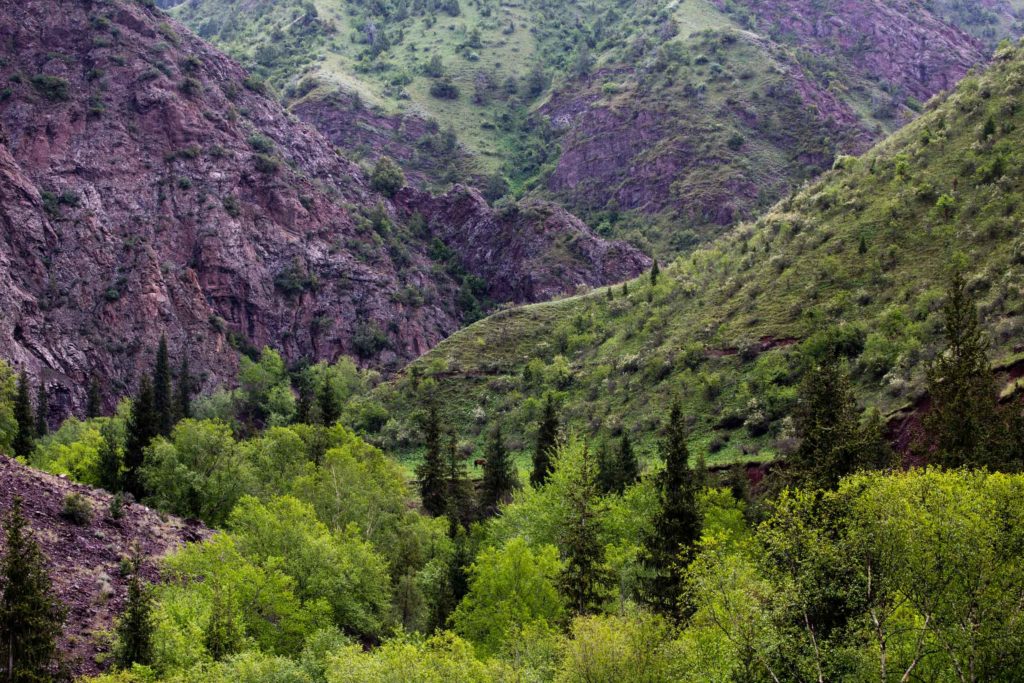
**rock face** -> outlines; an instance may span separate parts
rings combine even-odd
[[[102,641],[93,635],[111,629],[117,616],[123,611],[127,595],[127,581],[120,571],[121,560],[131,556],[136,542],[146,560],[141,571],[148,581],[157,581],[158,571],[155,560],[188,542],[200,541],[212,533],[198,522],[188,522],[164,515],[138,504],[124,505],[120,520],[110,516],[111,495],[22,465],[4,455],[0,456],[0,517],[7,516],[16,495],[22,499],[22,513],[47,560],[56,594],[67,608],[62,648],[68,657],[71,669],[77,676],[99,673],[95,656],[102,651]],[[62,516],[64,498],[76,493],[86,500],[93,512],[88,524],[76,525]],[[4,540],[0,536],[0,552]]]
[[[64,413],[81,402],[90,374],[104,378],[109,401],[130,390],[138,373],[150,363],[157,339],[165,332],[173,355],[188,354],[208,386],[232,378],[239,348],[273,345],[291,360],[361,354],[362,360],[387,369],[423,352],[460,326],[459,283],[435,267],[426,252],[433,235],[413,235],[403,226],[394,204],[371,190],[362,170],[342,157],[322,135],[283,111],[239,66],[160,13],[130,1],[67,0],[55,12],[51,2],[0,0],[0,325],[0,355],[44,379]],[[508,291],[513,295],[574,289],[580,279],[599,285],[607,273],[634,274],[599,262],[570,264],[565,273],[547,272],[533,289],[496,285],[494,295]],[[353,342],[365,331],[384,333],[387,343],[368,349]],[[565,217],[565,230],[597,240],[584,226]],[[426,303],[409,304],[397,293],[417,289]],[[473,257],[470,272],[487,272],[487,264]],[[601,248],[571,254],[602,256]],[[608,259],[620,256],[609,246]]]
[[[566,291],[566,282],[578,287],[600,282],[617,282],[651,266],[651,259],[621,242],[609,242],[597,239],[586,225],[557,205],[533,200],[498,212],[491,208],[477,189],[457,184],[452,190],[441,196],[434,196],[408,188],[402,189],[395,201],[407,216],[417,212],[424,216],[430,233],[460,254],[463,266],[489,283],[491,296],[503,301],[537,301],[552,298]]]
[[[697,231],[696,240],[705,239],[778,199],[804,179],[831,166],[835,154],[861,152],[886,131],[913,116],[911,97],[921,102],[953,85],[973,66],[984,63],[987,54],[978,41],[911,0],[826,1],[808,0],[714,0],[713,4],[735,21],[734,28],[679,37],[680,59],[661,49],[659,40],[639,44],[631,64],[609,66],[560,88],[541,109],[559,133],[561,152],[554,170],[547,178],[546,189],[573,211],[600,220],[599,212],[628,210],[650,215],[666,212],[672,221]]]

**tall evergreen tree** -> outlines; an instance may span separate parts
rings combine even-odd
[[[32,535],[21,509],[21,499],[16,497],[10,511],[3,522],[4,542],[4,554],[0,564],[0,669],[9,683],[42,683],[54,680],[60,665],[57,641],[61,633],[65,616],[65,608],[56,597],[43,555]]]
[[[152,387],[153,395],[153,409],[157,417],[157,423],[158,433],[165,436],[170,434],[173,423],[173,409],[171,391],[171,376],[166,338],[162,335],[159,342],[154,366]]]
[[[964,465],[998,467],[1001,459],[998,446],[1001,440],[996,389],[988,355],[988,345],[979,323],[975,302],[969,293],[963,275],[957,271],[950,282],[943,308],[946,349],[935,358],[927,369],[927,389],[933,405],[923,421],[925,435],[935,461],[950,468]]]
[[[431,399],[422,422],[425,447],[424,459],[417,469],[421,498],[423,507],[430,515],[439,516],[445,513],[447,508],[446,492],[446,470],[442,448],[442,431],[436,403]]]
[[[567,507],[568,515],[564,522],[559,544],[566,563],[560,577],[560,586],[572,611],[577,614],[590,613],[599,607],[604,593],[604,587],[608,577],[604,567],[604,548],[598,535],[599,527],[598,512],[595,505],[598,496],[596,463],[586,444],[568,444],[565,448],[581,448],[579,467],[567,492]]]
[[[86,410],[85,415],[88,420],[102,415],[102,400],[99,380],[96,376],[92,376],[90,380],[87,396]]]
[[[174,412],[176,420],[188,419],[192,417],[192,404],[193,382],[187,355],[183,354],[177,377],[177,383],[174,400]]]
[[[35,419],[35,434],[37,438],[43,438],[48,432],[48,424],[49,402],[45,382],[41,380],[40,381],[37,392]]]
[[[472,519],[472,489],[466,471],[465,459],[459,455],[455,434],[448,434],[446,453],[445,512],[453,528],[452,536],[457,525],[467,529]]]
[[[533,469],[530,476],[530,482],[533,487],[540,487],[546,482],[551,470],[552,462],[552,454],[557,444],[559,421],[555,407],[553,394],[548,393],[546,399],[541,420],[537,434],[535,448],[533,456]]]
[[[129,581],[126,606],[117,623],[115,657],[118,668],[127,669],[133,664],[148,665],[152,663],[153,653],[153,637],[154,627],[152,615],[152,598],[151,591],[141,575],[143,560],[140,546],[135,544],[130,562],[131,574]]]
[[[19,377],[14,407],[14,416],[18,427],[12,443],[12,449],[15,456],[27,457],[34,450],[36,425],[30,397],[30,386],[27,374],[23,371]]]
[[[230,598],[221,587],[215,587],[213,594],[211,613],[204,634],[204,646],[214,661],[220,661],[230,655],[238,652],[241,646],[243,636],[238,626]]]
[[[138,393],[133,402],[131,412],[126,427],[124,455],[124,489],[138,499],[143,498],[145,491],[140,476],[140,470],[143,465],[145,450],[153,439],[159,434],[160,422],[154,406],[154,395],[152,385],[148,377],[143,376]]]
[[[836,359],[826,359],[823,363],[813,366],[805,372],[798,391],[798,402],[794,414],[796,433],[801,442],[789,459],[790,473],[800,484],[826,488],[834,488],[841,478],[862,467],[866,436],[860,426],[860,415],[848,376]]]
[[[618,477],[615,486],[616,493],[622,493],[627,487],[632,485],[638,481],[640,476],[640,465],[628,434],[624,433],[620,443],[620,447],[618,455],[616,468]]]
[[[650,272],[650,282],[652,286],[657,284],[657,281],[660,274],[660,268],[657,259],[654,259]]]
[[[99,482],[104,489],[116,493],[122,490],[122,472],[123,459],[120,446],[120,439],[112,421],[107,421],[100,430],[102,441],[100,445],[98,456],[99,462],[98,466]]]
[[[514,465],[504,442],[501,428],[499,424],[492,431],[489,438],[484,460],[480,499],[481,512],[486,515],[496,514],[499,504],[507,500],[514,489],[518,487],[518,482]]]
[[[341,406],[334,391],[329,378],[325,373],[317,393],[317,403],[319,408],[321,421],[325,426],[332,426],[337,422],[341,414]]]
[[[621,478],[618,469],[618,458],[610,452],[606,441],[602,441],[595,449],[595,458],[597,469],[597,484],[599,491],[603,494],[608,494],[614,492]]]
[[[672,405],[661,450],[664,468],[655,479],[659,503],[655,516],[653,532],[645,538],[644,564],[651,572],[643,591],[645,599],[657,612],[671,616],[679,616],[681,612],[679,601],[682,588],[682,573],[701,534],[702,522],[697,499],[699,493],[689,463],[686,428],[681,406],[677,401]]]

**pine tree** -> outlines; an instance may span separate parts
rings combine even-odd
[[[533,456],[533,468],[530,478],[531,486],[540,487],[545,483],[550,473],[552,452],[556,446],[559,427],[559,421],[555,408],[553,394],[547,393],[541,421],[537,434],[535,448]]]
[[[504,442],[500,425],[494,428],[490,435],[484,460],[480,502],[481,511],[486,515],[496,514],[499,504],[507,500],[518,484],[514,465]]]
[[[100,385],[98,378],[93,376],[90,380],[87,396],[86,410],[85,415],[88,420],[102,415],[102,401]]]
[[[341,407],[328,377],[325,375],[319,388],[317,394],[317,403],[319,408],[321,421],[325,426],[332,426],[337,422],[341,414]]]
[[[676,402],[672,406],[666,428],[666,436],[661,447],[664,468],[656,478],[659,506],[655,516],[653,532],[645,538],[644,563],[651,573],[644,591],[645,600],[660,614],[679,617],[681,611],[679,601],[682,588],[682,573],[701,534],[702,521],[697,502],[698,491],[693,474],[689,466],[689,453],[686,441],[685,424],[680,404]]]
[[[449,434],[446,450],[445,512],[451,524],[453,536],[457,525],[467,529],[472,519],[472,496],[469,479],[466,473],[465,461],[459,454],[455,434]]]
[[[615,491],[621,494],[625,489],[638,481],[640,476],[640,465],[629,438],[628,434],[623,434],[617,459],[617,463],[616,467],[618,478],[615,484]]]
[[[30,398],[30,386],[27,374],[23,371],[19,377],[14,407],[14,414],[17,425],[17,431],[12,443],[12,449],[15,456],[26,457],[34,450],[36,425]]]
[[[572,484],[567,491],[568,516],[564,522],[559,545],[565,560],[559,583],[572,611],[577,614],[587,614],[598,608],[605,592],[604,588],[608,578],[604,565],[604,548],[598,535],[599,523],[595,502],[598,496],[596,464],[586,444],[569,444],[566,448],[581,448],[579,469]]]
[[[855,471],[860,465],[862,437],[856,401],[847,375],[836,359],[826,359],[826,361],[807,370],[798,390],[798,402],[794,414],[794,419],[799,445],[789,460],[791,474],[800,484],[826,488],[834,488],[841,478]]]
[[[597,482],[598,490],[603,494],[608,494],[614,492],[621,477],[618,471],[618,459],[609,452],[608,443],[603,440],[596,449],[595,457],[597,468]]]
[[[115,493],[122,491],[122,468],[123,460],[119,441],[119,437],[112,421],[107,421],[100,430],[102,440],[98,455],[99,462],[98,466],[99,482],[104,489]]]
[[[968,292],[963,275],[957,271],[950,283],[943,309],[947,348],[934,359],[927,369],[927,389],[933,405],[923,421],[926,438],[937,462],[948,467],[964,465],[998,467],[1000,458],[996,445],[1000,440],[996,387],[987,354],[988,345],[980,326],[974,301]]]
[[[441,426],[435,401],[431,400],[422,425],[426,450],[423,461],[416,470],[419,481],[419,486],[423,507],[431,516],[440,516],[447,510],[446,489],[446,475],[442,443]]]
[[[173,409],[171,397],[171,379],[168,352],[166,338],[162,335],[159,342],[153,374],[152,388],[153,392],[153,408],[157,418],[158,433],[165,436],[170,434],[173,423]]]
[[[44,557],[32,535],[21,509],[21,499],[16,497],[10,511],[3,522],[4,542],[4,554],[0,566],[0,671],[6,670],[4,679],[11,683],[41,683],[54,680],[54,674],[60,666],[57,641],[61,634],[66,610],[55,595]]]
[[[138,393],[134,401],[126,427],[124,455],[124,489],[140,500],[145,492],[140,476],[140,470],[143,465],[145,450],[153,439],[159,434],[159,417],[155,410],[153,389],[148,377],[144,376],[141,381]]]
[[[660,272],[660,268],[657,259],[654,259],[652,265],[650,272],[650,282],[652,286],[656,285]]]
[[[36,405],[35,432],[36,438],[43,438],[48,432],[48,424],[49,402],[45,384],[41,379],[38,387]]]
[[[313,402],[311,392],[307,382],[301,382],[297,388],[298,394],[294,419],[295,424],[310,424],[312,416]]]
[[[118,667],[124,669],[128,668],[133,664],[148,665],[152,663],[153,653],[153,637],[154,627],[152,615],[152,596],[150,588],[144,581],[141,575],[143,560],[140,546],[135,544],[130,562],[131,574],[129,581],[126,606],[117,623],[116,630],[116,639],[115,660]]]
[[[606,297],[608,301],[610,301],[614,300],[614,294],[612,288],[609,286],[606,290]]]
[[[183,355],[177,377],[177,383],[174,401],[174,412],[176,420],[182,420],[192,418],[192,406],[191,406],[193,387],[193,379],[191,375],[189,363],[187,355]]]
[[[622,287],[622,295],[624,296],[628,296],[628,284],[627,282],[623,282]]]

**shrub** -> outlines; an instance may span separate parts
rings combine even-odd
[[[222,200],[222,204],[226,212],[233,217],[237,217],[241,214],[240,201],[233,195],[227,195]]]
[[[73,493],[64,498],[61,516],[73,524],[81,526],[87,525],[91,521],[92,513],[92,509],[88,501],[81,494]]]
[[[194,96],[200,93],[202,89],[200,82],[196,79],[191,77],[186,77],[179,85],[179,90],[184,94],[188,96]]]
[[[405,184],[405,178],[402,169],[390,158],[385,156],[379,159],[371,175],[371,187],[375,190],[390,198],[394,196]]]
[[[352,342],[355,350],[359,356],[366,358],[374,355],[387,347],[389,342],[387,336],[375,322],[370,321],[358,324],[354,332]]]
[[[255,166],[257,171],[266,174],[272,174],[277,172],[280,167],[280,160],[272,156],[264,154],[255,154]]]
[[[36,91],[51,101],[68,101],[70,98],[69,86],[67,81],[58,77],[42,74],[38,74],[31,79],[31,82]]]
[[[271,154],[275,148],[273,141],[269,138],[261,134],[256,133],[249,137],[248,141],[251,147],[257,152],[264,154]]]
[[[444,78],[433,83],[429,91],[430,95],[436,98],[441,99],[455,100],[459,98],[460,92],[459,88],[448,78]]]

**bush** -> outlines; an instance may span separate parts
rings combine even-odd
[[[38,74],[31,79],[31,83],[40,94],[52,101],[67,101],[70,99],[69,86],[67,81],[58,77],[42,74]]]
[[[446,78],[437,81],[432,84],[429,91],[431,96],[440,99],[457,100],[460,95],[460,90],[450,79]]]
[[[379,159],[371,175],[370,179],[372,188],[390,198],[394,196],[405,184],[405,178],[402,169],[390,158],[385,156]]]
[[[82,494],[72,493],[64,498],[61,516],[73,524],[81,526],[87,525],[91,521],[92,515],[92,507]]]
[[[266,174],[272,174],[277,172],[280,167],[280,160],[275,157],[264,154],[255,154],[255,166],[257,171]]]

